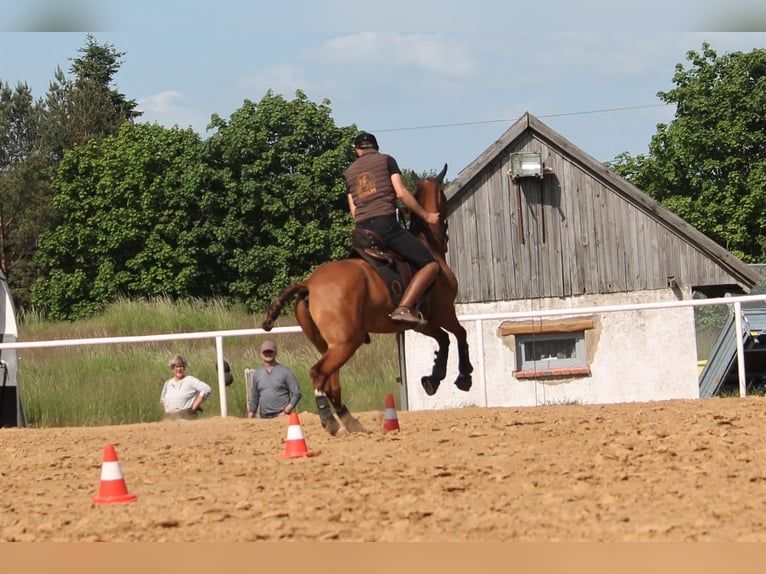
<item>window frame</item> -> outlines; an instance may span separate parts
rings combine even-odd
[[[515,370],[511,374],[517,379],[570,378],[591,376],[587,332],[596,327],[595,317],[591,315],[547,320],[533,320],[507,321],[501,324],[499,330],[500,337],[513,336],[513,342]],[[526,360],[525,345],[534,340],[547,340],[575,339],[575,357],[566,359]]]
[[[588,366],[584,331],[574,331],[572,332],[552,333],[520,334],[516,336],[516,365],[518,371],[540,371],[556,369],[565,369]],[[547,342],[554,341],[570,341],[574,340],[575,357],[571,358],[564,358],[560,359],[554,358],[541,359],[527,358],[527,346],[543,341]]]

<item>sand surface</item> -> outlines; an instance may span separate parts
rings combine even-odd
[[[522,408],[483,408],[398,413],[399,431],[383,433],[383,411],[357,414],[370,433],[331,437],[324,432],[316,415],[300,413],[300,427],[313,458],[281,459],[289,420],[249,420],[233,417],[92,428],[0,429],[0,541],[692,541],[766,541],[766,398],[753,397],[611,405],[568,405]],[[91,502],[99,492],[104,446],[115,446],[127,490],[138,497],[134,503],[95,505]]]

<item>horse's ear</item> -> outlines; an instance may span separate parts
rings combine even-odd
[[[446,162],[442,170],[435,179],[440,183],[442,183],[447,171],[448,166]]]
[[[413,183],[416,188],[421,181],[420,178],[414,170],[412,170],[412,173]]]

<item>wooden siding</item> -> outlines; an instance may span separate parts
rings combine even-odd
[[[576,295],[667,288],[669,275],[682,285],[724,285],[737,283],[730,274],[678,231],[656,219],[651,203],[638,201],[632,196],[622,192],[599,174],[560,147],[527,131],[519,135],[510,147],[501,150],[452,197],[450,204],[448,261],[459,279],[459,303],[496,301],[545,297],[568,297]],[[541,180],[528,178],[512,181],[510,174],[510,154],[517,151],[539,151],[550,173]]]

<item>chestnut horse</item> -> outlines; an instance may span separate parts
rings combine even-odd
[[[291,284],[280,293],[268,309],[262,328],[269,332],[284,306],[293,296],[297,296],[295,315],[304,334],[321,353],[321,359],[309,370],[322,425],[332,435],[336,435],[341,428],[331,409],[330,403],[348,432],[363,432],[364,428],[342,402],[339,370],[369,338],[369,333],[397,333],[413,326],[391,321],[389,317],[395,306],[385,282],[371,264],[360,257],[327,262],[319,267],[303,281]],[[447,241],[446,197],[441,186],[447,169],[446,163],[440,174],[417,182],[415,197],[426,210],[440,213],[440,223],[432,226],[412,214],[409,230],[430,248],[440,265],[440,274],[425,294],[424,316],[427,322],[415,330],[436,340],[438,348],[431,374],[420,379],[427,395],[434,395],[445,376],[450,342],[448,332],[456,337],[458,348],[458,376],[455,383],[460,390],[469,391],[472,381],[466,332],[457,319],[454,303],[457,292],[457,279],[445,261]]]

